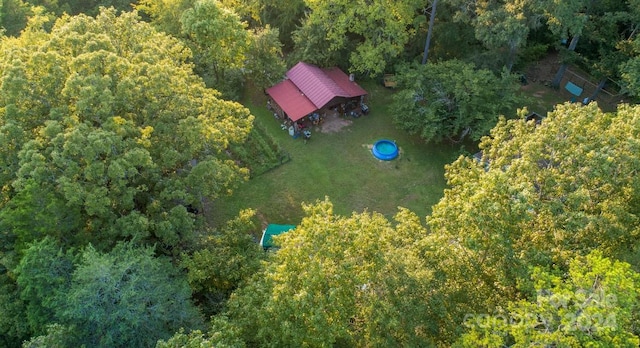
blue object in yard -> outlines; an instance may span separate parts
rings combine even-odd
[[[372,148],[372,154],[378,159],[387,161],[395,159],[398,155],[398,148],[395,142],[387,139],[383,139],[377,141]]]
[[[273,224],[269,224],[265,230],[264,230],[260,241],[260,245],[265,249],[271,248],[275,246],[272,241],[272,237],[289,231],[295,229],[296,225],[287,225]]]
[[[565,89],[570,93],[575,96],[578,97],[582,94],[583,90],[584,89],[580,87],[569,81],[565,86]]]

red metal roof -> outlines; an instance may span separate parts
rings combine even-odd
[[[301,61],[287,72],[287,76],[313,103],[319,110],[332,99],[337,96],[346,97],[345,92],[321,69],[313,65],[302,62]]]
[[[328,76],[336,83],[338,87],[342,89],[348,97],[356,97],[368,94],[367,91],[360,87],[355,81],[351,81],[347,75],[343,71],[336,67],[331,68],[324,70],[327,76]]]
[[[355,82],[349,80],[348,76],[338,68],[322,69],[314,65],[302,62],[298,63],[286,73],[288,79],[268,89],[267,92],[272,98],[287,114],[294,121],[295,121],[316,110],[325,107],[334,97],[343,97],[348,98],[362,96],[368,93]]]
[[[316,106],[296,87],[292,81],[288,80],[285,80],[270,88],[266,91],[288,116],[293,121],[297,121],[313,111],[317,110]]]

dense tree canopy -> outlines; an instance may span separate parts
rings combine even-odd
[[[365,213],[344,217],[333,214],[332,205],[327,201],[305,206],[307,215],[295,230],[276,239],[281,249],[272,255],[264,270],[256,274],[252,282],[235,294],[230,301],[230,316],[234,325],[240,329],[239,335],[248,343],[271,347],[290,346],[305,346],[314,347],[334,345],[349,346],[415,346],[428,345],[433,339],[434,329],[426,318],[432,310],[423,295],[429,291],[430,271],[421,267],[414,243],[426,233],[415,215],[403,209],[396,216],[397,225],[393,226],[380,214]]]
[[[135,248],[127,244],[119,244],[107,254],[99,253],[89,245],[82,253],[80,259],[75,265],[70,257],[61,253],[58,245],[50,239],[44,239],[28,249],[17,270],[21,297],[27,304],[29,321],[34,334],[42,336],[32,339],[34,343],[42,340],[54,342],[59,346],[124,347],[152,347],[158,339],[169,337],[181,327],[198,328],[202,319],[190,300],[191,292],[186,280],[168,260],[155,257],[153,248]],[[59,324],[45,331],[44,324]]]
[[[134,13],[117,14],[110,8],[94,18],[83,15],[60,18],[49,32],[43,29],[48,18],[35,15],[19,37],[3,37],[0,42],[0,223],[2,244],[0,281],[3,291],[0,316],[2,338],[11,347],[34,334],[46,341],[69,336],[93,346],[90,334],[93,328],[80,326],[96,320],[108,326],[122,319],[118,311],[104,312],[104,318],[87,320],[78,308],[89,306],[91,299],[79,292],[90,288],[89,279],[79,279],[66,293],[59,288],[71,277],[72,269],[53,257],[60,251],[93,243],[95,259],[124,239],[136,244],[155,244],[157,253],[177,255],[195,246],[194,231],[200,229],[197,214],[205,201],[227,193],[248,174],[227,155],[228,145],[242,142],[250,131],[253,118],[242,105],[222,100],[215,90],[207,89],[201,79],[192,72],[190,50],[177,40],[157,31]],[[42,258],[29,259],[25,253],[32,242],[48,237],[61,245],[39,244]],[[146,345],[160,337],[166,338],[181,326],[193,322],[185,319],[174,326],[163,324],[163,335],[149,335]],[[112,334],[111,342],[127,346],[136,335]],[[190,288],[163,290],[182,296],[182,301],[190,301]],[[72,291],[79,297],[76,308],[56,295],[62,291],[70,300]],[[162,267],[144,271],[172,274]],[[41,270],[43,275],[56,274],[58,278],[37,275]],[[54,322],[65,325],[46,328]]]
[[[639,303],[640,275],[632,270],[629,264],[604,258],[600,252],[593,252],[585,257],[578,257],[571,261],[568,275],[558,276],[538,267],[533,273],[533,280],[535,284],[536,296],[533,302],[524,300],[508,303],[506,311],[491,315],[471,315],[466,318],[469,332],[464,334],[456,345],[461,347],[548,346],[579,347],[596,346],[637,347],[640,343],[634,323]]]
[[[187,63],[189,51],[176,40],[158,33],[131,13],[116,17],[113,10],[105,10],[95,19],[84,16],[61,18],[49,34],[32,27],[19,38],[3,40],[0,54],[2,97],[0,101],[1,163],[0,184],[3,188],[3,226],[17,235],[18,240],[28,241],[44,234],[57,233],[80,242],[94,241],[98,245],[110,244],[119,239],[160,242],[164,249],[189,239],[195,222],[191,209],[198,209],[204,199],[227,193],[233,183],[247,174],[223,154],[229,143],[242,141],[250,129],[252,118],[247,110],[238,104],[221,100],[213,90],[206,89]]]
[[[487,134],[496,123],[500,113],[515,113],[517,84],[513,76],[505,72],[501,77],[495,76],[491,71],[483,69],[475,69],[473,65],[456,60],[442,62],[407,66],[398,73],[399,92],[395,94],[392,107],[395,121],[399,127],[413,134],[418,134],[426,141],[441,141],[447,139],[454,141],[460,141],[468,135],[475,140]]]
[[[539,124],[524,122],[525,110],[513,120],[520,102],[511,69],[520,69],[518,51],[545,53],[559,48],[563,61],[580,65],[598,78],[621,78],[624,93],[640,97],[639,38],[640,4],[639,0],[516,0],[446,1],[437,10],[431,64],[418,66],[415,61],[423,48],[429,1],[265,0],[91,0],[0,0],[0,325],[0,347],[86,346],[122,347],[135,346],[186,347],[301,346],[499,346],[519,344],[638,345],[638,274],[630,270],[640,264],[638,189],[640,107],[624,105],[606,114],[595,105],[559,105]],[[211,223],[212,200],[227,194],[249,174],[241,148],[252,130],[253,116],[240,104],[223,100],[239,98],[244,87],[259,90],[282,79],[285,56],[290,64],[302,60],[374,77],[395,71],[398,84],[390,109],[399,127],[430,142],[480,140],[481,158],[461,157],[445,169],[449,187],[423,226],[415,215],[401,207],[392,222],[377,212],[355,212],[350,216],[336,215],[329,200],[303,206],[307,214],[296,229],[275,239],[280,249],[266,253],[255,243],[258,217],[247,209],[232,221]],[[503,325],[499,318],[530,316],[549,320],[541,324]],[[260,136],[251,137],[259,146],[272,147]],[[212,318],[207,328],[202,318]]]
[[[585,254],[596,248],[612,257],[630,260],[637,265],[638,235],[640,231],[637,199],[640,186],[635,172],[639,166],[637,152],[640,127],[638,107],[620,106],[616,113],[604,113],[593,103],[587,106],[560,104],[539,125],[521,120],[501,121],[481,144],[483,160],[461,157],[447,168],[447,178],[451,186],[428,218],[433,245],[447,246],[433,255],[438,261],[431,266],[449,275],[441,288],[446,299],[448,314],[462,318],[465,313],[490,310],[510,299],[530,294],[534,286],[527,280],[531,265],[553,265],[565,270],[569,260],[577,254]],[[464,289],[475,289],[470,293]]]
[[[382,73],[403,54],[404,48],[415,36],[417,24],[413,22],[417,11],[425,5],[423,1],[407,0],[390,2],[386,1],[332,1],[307,1],[308,13],[300,28],[294,32],[295,54],[297,59],[325,65],[348,61],[353,71],[374,76]]]
[[[254,12],[241,6],[230,7],[232,1],[200,0],[178,0],[164,1],[142,0],[137,8],[152,17],[151,23],[158,29],[178,38],[192,50],[195,70],[205,81],[208,86],[221,92],[223,96],[233,99],[239,98],[242,86],[247,78],[259,88],[265,88],[280,80],[285,70],[285,66],[282,57],[282,45],[279,39],[279,30],[268,25],[250,27],[242,20],[241,13],[248,15]]]

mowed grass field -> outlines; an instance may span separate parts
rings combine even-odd
[[[360,83],[369,93],[367,102],[371,110],[369,114],[358,118],[350,118],[351,124],[334,133],[321,133],[318,127],[313,127],[311,139],[306,143],[302,138],[294,139],[286,131],[281,129],[281,121],[274,118],[271,112],[266,109],[266,99],[260,94],[248,97],[243,102],[256,118],[256,122],[270,134],[291,157],[291,161],[253,178],[234,191],[232,197],[223,197],[214,202],[211,211],[213,221],[220,223],[233,218],[241,209],[254,208],[261,223],[298,224],[303,216],[302,203],[311,203],[328,197],[333,204],[335,213],[345,215],[361,211],[378,212],[390,218],[402,207],[410,209],[423,219],[430,213],[432,207],[442,196],[446,183],[444,177],[444,166],[457,158],[461,152],[460,145],[436,144],[426,144],[416,136],[410,136],[394,126],[389,108],[392,92],[373,82]],[[391,161],[380,161],[371,154],[370,146],[381,137],[395,140],[400,149],[400,157]]]

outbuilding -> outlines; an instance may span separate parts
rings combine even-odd
[[[284,80],[266,90],[270,98],[269,105],[277,117],[296,122],[307,116],[314,117],[324,114],[324,111],[334,108],[342,114],[349,112],[367,113],[368,109],[364,103],[364,98],[368,93],[354,81],[354,75],[348,75],[336,67],[325,69],[303,62],[299,62],[287,72]]]

